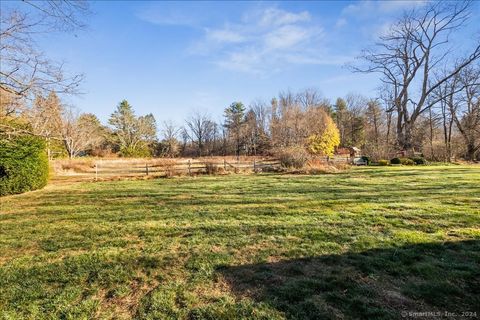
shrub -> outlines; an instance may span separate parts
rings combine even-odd
[[[400,158],[401,164],[404,165],[415,165],[415,163],[412,159],[408,158]]]
[[[73,160],[69,159],[71,160],[57,160],[54,162],[54,166],[53,166],[56,173],[59,172],[61,173],[65,171],[79,172],[83,173],[92,172],[92,168],[96,167],[95,166],[94,162],[90,159],[77,159]]]
[[[382,159],[378,161],[378,165],[381,166],[387,166],[389,165],[389,161],[384,159]]]
[[[149,157],[151,156],[151,152],[147,145],[141,144],[134,148],[133,147],[129,147],[121,148],[119,152],[119,153],[121,157],[136,157],[140,158]]]
[[[41,138],[29,136],[16,137],[12,140],[0,139],[0,196],[19,193],[41,188],[47,185],[49,169],[45,143]]]
[[[350,165],[349,164],[345,162],[346,163],[339,162],[341,163],[334,163],[333,166],[340,171],[344,171],[350,169]]]
[[[290,147],[292,148],[287,148],[275,153],[282,166],[288,168],[294,168],[299,169],[304,167],[306,163],[309,159],[309,155],[304,148],[300,147]]]
[[[412,162],[413,160],[415,164],[418,165],[425,165],[427,163],[425,158],[419,157],[414,157],[416,158],[412,158]]]
[[[392,164],[401,164],[401,159],[397,157],[393,158],[390,160],[391,165]]]
[[[286,169],[283,168],[270,165],[266,165],[268,166],[264,166],[261,168],[261,172],[270,173],[275,173],[282,172]]]
[[[206,162],[205,165],[205,170],[206,174],[213,175],[218,174],[219,172],[219,166],[214,163],[210,162]]]
[[[156,162],[156,166],[161,167],[165,173],[165,176],[168,177],[172,177],[177,174],[179,173],[179,172],[175,170],[176,162],[175,160],[169,159],[161,159]]]
[[[341,172],[348,169],[349,168],[347,164],[340,163],[336,164],[326,164],[326,163],[322,165],[313,165],[315,166],[308,165],[306,169],[306,173],[312,175],[319,174],[336,173]]]

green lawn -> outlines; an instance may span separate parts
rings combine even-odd
[[[89,183],[53,184],[40,191],[1,198],[0,231],[0,319],[79,319],[102,318],[175,319],[383,319],[401,318],[401,311],[479,312],[480,300],[480,166],[428,166],[424,167],[379,167],[355,168],[345,173],[313,176],[293,175],[239,175]]]

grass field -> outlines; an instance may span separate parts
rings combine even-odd
[[[101,318],[178,319],[402,319],[401,311],[424,311],[477,312],[480,305],[480,166],[429,166],[424,167],[379,167],[355,168],[345,173],[313,176],[291,175],[244,175],[188,177],[139,181],[118,181],[91,183],[53,184],[40,191],[1,198],[0,231],[0,319],[80,319]]]

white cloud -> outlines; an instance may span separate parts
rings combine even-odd
[[[265,46],[269,49],[279,49],[292,47],[297,45],[301,42],[309,39],[312,35],[309,29],[308,29],[293,25],[285,25],[266,34],[264,37]]]
[[[342,11],[340,17],[337,21],[337,25],[342,24],[341,19],[348,19],[350,27],[355,26],[360,35],[368,41],[375,39],[389,31],[391,25],[402,12],[402,11],[422,7],[428,2],[423,0],[415,1],[407,1],[403,0],[389,1],[364,0],[348,4]]]
[[[325,33],[322,27],[312,21],[311,13],[304,11],[299,13],[286,11],[275,7],[271,7],[246,12],[237,23],[228,22],[223,27],[206,29],[203,38],[191,46],[189,52],[193,54],[203,54],[213,58],[213,63],[224,69],[257,74],[262,74],[276,70],[280,70],[291,64],[329,64],[336,63],[337,59],[323,59],[321,54],[326,52],[323,45]]]
[[[243,42],[246,40],[245,36],[237,32],[226,29],[206,29],[206,38],[210,40],[218,42],[231,43],[238,43]]]
[[[323,28],[308,11],[292,11],[283,9],[276,6],[267,6],[261,5],[240,14],[237,21],[227,21],[220,25],[212,24],[210,19],[199,17],[194,10],[184,6],[172,6],[162,3],[153,3],[154,10],[150,8],[136,14],[140,19],[153,23],[163,25],[179,25],[192,27],[203,33],[201,37],[191,43],[187,50],[188,54],[205,56],[206,60],[223,69],[256,74],[270,74],[276,71],[280,71],[293,65],[341,65],[350,59],[344,56],[340,57],[334,56],[329,52],[327,42],[327,34]],[[340,28],[347,25],[347,17],[339,16],[335,27]]]
[[[192,26],[196,25],[198,21],[196,20],[194,16],[189,15],[182,12],[177,12],[173,11],[166,14],[160,11],[152,10],[144,10],[137,13],[136,16],[140,19],[147,22],[155,24],[163,25],[188,26]]]
[[[216,64],[222,68],[234,71],[238,71],[257,74],[261,73],[259,68],[254,67],[260,65],[263,61],[263,53],[259,52],[252,48],[248,48],[238,52],[227,52],[226,56],[217,61]]]
[[[412,1],[406,0],[397,0],[395,1],[380,1],[379,6],[380,11],[385,12],[397,12],[405,9],[409,9],[417,7],[420,7],[426,4],[429,1],[423,0]]]
[[[405,0],[385,1],[363,0],[351,4],[345,7],[342,12],[343,15],[348,15],[360,17],[360,18],[373,17],[377,16],[379,14],[385,14],[398,13],[402,10],[406,10],[424,5],[428,2],[425,0]]]
[[[299,55],[293,55],[287,56],[289,62],[294,63],[304,64],[321,65],[328,65],[335,66],[344,65],[347,63],[352,61],[355,57],[343,55],[325,55],[322,57],[314,57],[313,54],[311,56]]]
[[[141,20],[158,25],[175,26],[198,27],[212,18],[212,11],[203,10],[205,4],[200,2],[194,2],[182,1],[178,2],[158,1],[150,1],[140,5],[134,15]]]
[[[347,25],[347,19],[343,18],[339,18],[336,23],[335,26],[337,28],[341,28]]]
[[[311,18],[310,14],[306,11],[301,12],[297,13],[290,12],[273,7],[272,8],[268,8],[262,11],[255,11],[244,15],[244,21],[249,22],[256,21],[260,27],[268,27],[279,26],[301,22],[305,22],[310,20]]]

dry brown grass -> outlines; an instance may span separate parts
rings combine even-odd
[[[205,174],[213,175],[238,174],[250,174],[256,172],[270,172],[300,174],[314,174],[335,173],[347,170],[350,166],[346,163],[336,162],[327,163],[321,158],[310,158],[302,167],[296,168],[292,167],[286,168],[280,166],[278,161],[270,158],[252,157],[240,157],[238,161],[235,157],[204,157],[200,158],[100,158],[57,159],[52,162],[52,176],[54,181],[105,181],[128,180],[143,180],[161,177],[194,176]],[[252,167],[255,161],[257,165],[256,170]]]
[[[328,163],[319,159],[317,159],[313,158],[308,161],[305,167],[306,172],[309,174],[315,174],[334,173],[341,172],[346,170],[350,167],[347,163],[337,162],[330,162]]]

